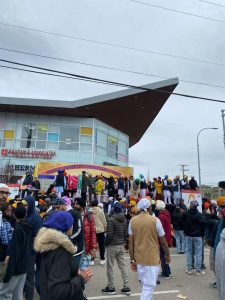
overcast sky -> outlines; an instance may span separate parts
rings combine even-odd
[[[0,22],[29,27],[104,42],[111,43],[184,57],[188,57],[224,65],[222,66],[191,61],[92,43],[79,40],[12,28],[0,25],[0,47],[25,51],[111,67],[141,72],[164,77],[178,77],[183,80],[202,82],[225,87],[225,23],[215,22],[149,6],[127,0],[79,0],[75,1],[47,0],[10,0],[1,2]],[[198,180],[196,139],[198,131],[205,127],[218,127],[220,130],[208,130],[201,133],[200,140],[200,149],[202,176],[202,183],[216,185],[221,180],[225,180],[225,153],[223,145],[223,137],[221,109],[225,109],[225,104],[171,96],[164,106],[139,143],[130,149],[130,165],[135,168],[135,174],[142,173],[151,177],[168,175],[172,177],[182,173],[178,164],[187,164],[187,175],[194,175]],[[36,75],[0,68],[0,96],[33,97],[48,99],[58,99],[73,100],[102,94],[120,89],[121,88],[73,80]],[[137,85],[147,84],[161,79],[160,78],[102,69],[83,65],[56,61],[7,52],[0,50],[0,58],[18,61],[94,77]],[[144,2],[225,21],[225,8],[205,3],[199,0],[142,0]],[[180,81],[176,92],[225,100],[225,89],[187,83]],[[225,0],[210,0],[225,6]]]

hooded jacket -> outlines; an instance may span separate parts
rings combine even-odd
[[[78,300],[83,299],[84,279],[77,273],[77,269],[72,255],[76,253],[76,248],[66,235],[61,232],[54,229],[46,228],[42,228],[35,239],[34,247],[36,252],[41,253],[40,280],[40,300]]]
[[[127,238],[128,233],[127,226],[127,221],[125,216],[124,213],[115,213],[115,211],[111,217],[110,217],[107,225],[106,236],[105,244],[106,246],[113,245],[123,245],[125,242]]]
[[[181,221],[182,227],[186,236],[193,237],[202,237],[203,235],[205,223],[204,225],[204,219],[202,215],[197,209],[197,207],[193,208],[191,208],[182,214],[181,219]]]
[[[41,218],[35,209],[35,200],[33,196],[29,195],[30,196],[25,197],[25,201],[26,200],[28,204],[27,219],[28,223],[30,223],[32,227],[33,236],[35,237],[37,234],[39,230],[42,226],[42,220]]]
[[[160,210],[159,216],[158,217],[160,220],[162,224],[162,226],[165,232],[165,237],[167,241],[168,245],[168,246],[172,246],[172,242],[171,225],[171,220],[169,210],[168,212],[165,208],[164,210]]]
[[[91,250],[96,249],[97,245],[96,237],[95,220],[93,214],[90,210],[84,209],[83,216],[83,227],[84,235],[85,249],[86,253],[90,253]]]
[[[15,227],[12,238],[9,244],[7,252],[7,255],[9,255],[9,259],[7,267],[5,276],[3,280],[4,283],[10,282],[9,281],[13,275],[19,275],[27,273],[31,257],[33,245],[32,227],[29,223],[23,220],[20,220],[15,226]]]
[[[219,299],[221,300],[225,300],[225,286],[224,282],[225,274],[225,230],[224,228],[220,236],[220,241],[216,250],[215,264],[216,280],[218,290],[219,294]]]
[[[103,211],[100,207],[92,207],[92,211],[94,216],[96,229],[96,233],[101,233],[106,231],[107,223],[104,212]]]

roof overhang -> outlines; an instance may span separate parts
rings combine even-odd
[[[57,115],[75,117],[84,117],[95,118],[121,131],[129,136],[129,145],[130,147],[136,144],[141,138],[155,118],[179,82],[178,77],[166,80],[157,82],[142,86],[141,86],[144,90],[133,88],[125,89],[120,91],[83,99],[79,100],[69,101],[22,98],[0,97],[0,112],[6,112]]]

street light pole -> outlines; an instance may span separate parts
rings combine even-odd
[[[211,128],[204,128],[199,131],[197,135],[197,147],[198,163],[198,168],[199,182],[199,186],[201,197],[202,199],[202,193],[201,178],[201,174],[200,159],[199,143],[199,136],[202,131],[207,130],[216,130],[219,128],[213,127]]]
[[[225,110],[221,110],[222,115],[223,129],[223,136],[224,150],[225,148],[225,118],[224,120],[225,116]]]

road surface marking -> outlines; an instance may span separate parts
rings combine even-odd
[[[124,294],[119,294],[117,295],[106,295],[102,296],[88,297],[89,300],[106,299],[110,297],[111,298],[123,298],[127,296]],[[167,291],[160,291],[154,292],[154,295],[172,294],[173,294],[181,292],[178,290],[169,290]],[[130,294],[129,297],[134,297],[142,295],[139,293],[132,293],[134,294]]]

